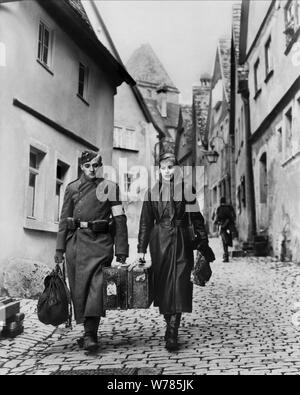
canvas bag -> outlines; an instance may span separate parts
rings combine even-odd
[[[38,301],[37,310],[38,320],[46,325],[52,325],[56,327],[65,323],[67,327],[71,327],[72,317],[71,299],[69,290],[66,283],[65,274],[65,262],[63,262],[63,271],[58,264],[49,276],[45,277],[44,283],[45,289]]]

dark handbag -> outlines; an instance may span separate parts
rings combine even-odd
[[[194,284],[199,286],[204,287],[206,284],[210,279],[212,275],[212,271],[210,265],[210,264],[200,252],[198,252],[194,268],[192,273],[191,280]]]
[[[71,299],[69,290],[66,283],[65,276],[65,264],[63,261],[63,271],[58,264],[49,276],[47,276],[44,281],[45,289],[38,301],[37,309],[37,313],[39,321],[46,325],[52,325],[56,327],[64,323],[67,323],[66,327],[71,327],[72,317]]]

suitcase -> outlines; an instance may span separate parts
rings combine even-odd
[[[5,324],[10,318],[14,316],[20,312],[20,302],[14,301],[11,299],[1,299],[0,304],[0,322],[2,322]]]
[[[104,310],[117,310],[140,309],[146,309],[150,307],[153,301],[152,284],[152,271],[149,263],[145,265],[135,267],[132,271],[128,271],[128,267],[123,267],[119,268],[115,267],[104,268],[104,285],[103,290]]]
[[[128,273],[128,309],[148,309],[151,305],[153,301],[152,282],[152,272],[150,263],[146,263],[145,265],[135,267],[132,271]]]
[[[128,306],[127,286],[127,282],[128,274],[127,267],[116,268],[112,267],[106,267],[103,272],[104,278],[103,296],[104,306],[104,310],[127,310]]]
[[[24,324],[25,315],[22,313],[20,313],[20,302],[15,301],[10,298],[0,298],[0,338],[14,338],[23,333],[24,329],[23,322]]]

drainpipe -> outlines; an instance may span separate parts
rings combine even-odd
[[[254,176],[252,162],[252,156],[251,133],[250,103],[249,99],[250,95],[248,87],[248,81],[244,81],[240,84],[245,86],[240,91],[244,105],[245,109],[245,122],[246,134],[245,138],[246,164],[246,190],[248,206],[249,222],[249,232],[252,243],[257,233],[256,216],[255,193],[254,180]]]

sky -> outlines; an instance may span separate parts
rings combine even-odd
[[[134,50],[144,43],[149,43],[160,59],[174,83],[181,91],[181,104],[191,104],[192,98],[192,86],[200,82],[200,75],[205,72],[212,74],[218,39],[222,37],[231,37],[231,27],[232,5],[235,1],[227,0],[180,0],[176,1],[170,0],[117,0],[97,0],[96,3],[122,59],[125,64]]]

